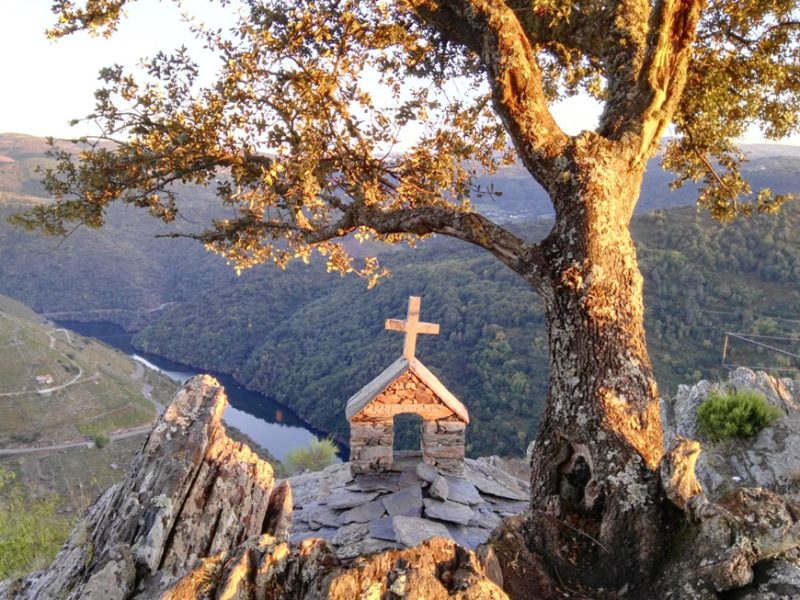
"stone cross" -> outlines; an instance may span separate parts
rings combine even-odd
[[[406,321],[391,319],[385,320],[385,327],[387,330],[402,331],[406,333],[404,342],[403,357],[410,361],[415,355],[416,338],[418,334],[424,334],[439,335],[439,325],[431,323],[423,322],[419,322],[420,307],[421,301],[420,297],[410,296]]]

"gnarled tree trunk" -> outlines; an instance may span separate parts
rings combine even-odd
[[[657,389],[645,345],[643,321],[642,282],[628,226],[640,188],[642,169],[631,169],[629,159],[617,148],[611,148],[589,133],[573,149],[568,172],[550,191],[558,213],[553,233],[542,243],[550,268],[537,285],[544,302],[549,330],[551,370],[548,402],[533,455],[531,547],[543,553],[560,579],[612,591],[646,581],[654,570],[665,544],[664,529],[667,525],[659,499],[657,468],[663,452]]]

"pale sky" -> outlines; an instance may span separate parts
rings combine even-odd
[[[98,87],[97,74],[102,67],[117,63],[133,68],[141,58],[154,55],[159,50],[169,51],[183,44],[193,51],[195,58],[200,57],[201,71],[212,75],[215,67],[213,57],[206,55],[204,59],[199,46],[180,19],[180,11],[168,0],[142,0],[135,2],[127,9],[128,15],[112,38],[92,37],[83,33],[50,42],[43,33],[55,20],[49,9],[52,0],[0,0],[0,81],[3,87],[0,93],[0,133],[23,133],[40,136],[73,137],[93,132],[84,125],[72,128],[67,123],[72,119],[81,117],[91,112],[94,106],[93,92]],[[554,114],[561,125],[570,135],[594,126],[600,108],[586,98],[574,98],[554,108]],[[190,0],[185,3],[209,24],[223,25],[222,20],[230,17],[229,12],[206,0]],[[762,141],[755,133],[743,141],[752,143]],[[800,144],[799,135],[784,143]]]

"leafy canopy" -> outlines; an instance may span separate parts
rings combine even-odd
[[[636,109],[631,84],[645,63],[658,64],[663,13],[679,28],[691,28],[692,3],[666,0],[571,1],[561,0],[404,0],[369,2],[354,0],[242,0],[242,15],[232,31],[212,30],[192,21],[191,28],[220,58],[220,68],[212,85],[198,84],[198,68],[184,48],[146,59],[146,77],[135,76],[114,65],[102,71],[94,112],[86,118],[99,122],[102,133],[84,141],[77,159],[68,149],[54,149],[59,166],[46,172],[46,186],[57,202],[16,218],[18,222],[56,234],[66,234],[70,221],[100,227],[108,204],[116,199],[148,209],[152,215],[170,223],[180,211],[175,182],[212,186],[224,207],[208,228],[190,235],[242,268],[270,260],[283,267],[292,259],[308,260],[314,250],[326,257],[330,271],[359,273],[373,282],[383,272],[373,258],[358,264],[340,242],[345,235],[388,242],[408,241],[433,233],[443,233],[488,247],[487,239],[497,235],[496,226],[470,210],[470,195],[481,191],[472,182],[477,172],[491,172],[513,158],[508,133],[525,160],[544,133],[533,125],[523,132],[513,129],[500,106],[518,81],[498,82],[491,63],[518,59],[492,55],[486,38],[475,39],[459,27],[471,19],[500,36],[518,26],[532,55],[532,100],[542,102],[541,126],[553,128],[547,104],[583,91],[605,104],[597,132],[611,141],[625,136],[625,115]],[[738,170],[745,158],[731,141],[753,125],[775,140],[800,130],[800,20],[794,0],[712,0],[704,6],[690,55],[685,89],[670,116],[675,135],[667,144],[663,165],[677,172],[676,187],[690,180],[703,182],[699,203],[718,219],[776,210],[788,197],[751,189]],[[60,20],[48,33],[56,38],[82,29],[109,36],[118,25],[128,0],[53,1],[52,8]],[[536,169],[535,156],[524,164],[547,190],[549,172]],[[649,144],[647,153],[657,150],[657,139]]]

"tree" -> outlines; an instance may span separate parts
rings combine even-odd
[[[385,272],[372,257],[357,264],[341,241],[348,236],[397,244],[438,233],[483,247],[526,280],[541,295],[548,322],[551,368],[549,396],[534,452],[529,543],[564,582],[581,582],[585,589],[642,589],[663,557],[672,515],[660,492],[657,471],[663,453],[657,389],[645,346],[641,278],[628,229],[647,160],[657,152],[668,125],[675,130],[664,151],[664,165],[677,173],[676,183],[703,180],[699,203],[718,218],[776,210],[787,198],[751,190],[738,171],[744,158],[731,141],[753,123],[774,139],[797,130],[800,99],[800,50],[798,14],[793,0],[614,0],[397,0],[393,2],[253,0],[233,33],[193,27],[222,60],[216,82],[204,88],[197,85],[197,68],[184,49],[150,59],[144,84],[117,66],[104,70],[93,118],[102,124],[102,134],[85,142],[77,162],[67,150],[56,150],[59,165],[46,173],[46,186],[57,201],[17,219],[51,233],[66,233],[69,221],[100,227],[106,207],[114,200],[139,206],[169,223],[181,210],[172,182],[213,186],[226,212],[200,232],[187,233],[241,268],[271,260],[281,267],[318,251],[333,271],[359,273],[372,283]],[[492,171],[515,155],[551,196],[556,217],[552,232],[539,243],[528,242],[469,208],[470,193],[495,193],[473,186],[478,169]],[[86,29],[111,35],[128,0],[87,0],[85,4],[53,0],[59,23],[49,32],[55,37]],[[591,94],[605,105],[596,130],[566,136],[550,113],[551,102],[581,91]],[[412,127],[417,139],[405,148],[398,141]]]

